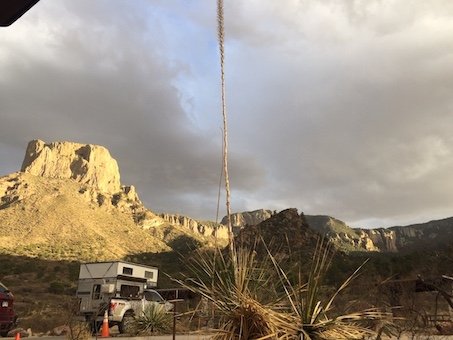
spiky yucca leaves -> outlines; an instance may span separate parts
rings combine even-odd
[[[136,333],[149,335],[154,334],[163,333],[171,329],[172,319],[172,315],[168,313],[164,305],[156,303],[152,303],[147,305],[141,315],[135,317],[132,322],[131,327]]]
[[[276,338],[281,335],[279,329],[285,329],[291,326],[291,322],[286,315],[276,311],[275,304],[277,300],[274,284],[277,280],[271,263],[264,261],[257,261],[255,251],[247,248],[238,248],[236,254],[237,264],[233,264],[230,257],[224,254],[220,249],[216,249],[214,253],[204,253],[200,250],[190,266],[194,276],[184,281],[177,281],[182,285],[201,295],[212,304],[220,315],[219,325],[213,339],[243,339]]]
[[[220,315],[220,321],[214,339],[329,339],[361,339],[365,336],[376,334],[369,326],[375,321],[389,318],[391,316],[376,309],[337,315],[333,307],[335,299],[357,276],[362,267],[359,268],[329,296],[323,287],[323,279],[330,264],[333,252],[327,242],[321,240],[317,246],[309,273],[300,273],[298,282],[292,282],[271,253],[265,258],[257,258],[256,252],[247,248],[237,248],[236,266],[232,264],[231,258],[218,249],[213,254],[199,251],[190,267],[194,276],[178,283],[201,295],[212,304]],[[308,277],[307,281],[303,282],[303,277]]]
[[[308,281],[295,283],[291,282],[269,251],[269,256],[277,272],[287,300],[291,309],[290,315],[292,320],[297,327],[292,326],[284,332],[291,338],[304,339],[329,339],[334,340],[339,339],[362,339],[368,335],[374,335],[375,331],[369,328],[369,320],[388,320],[392,316],[377,309],[372,309],[340,315],[334,315],[333,304],[336,298],[343,290],[347,288],[358,275],[365,263],[363,264],[350,276],[326,299],[325,294],[321,294],[323,280],[330,265],[334,253],[328,240],[319,239],[313,258],[311,270],[308,274]],[[299,278],[303,277],[300,272]]]

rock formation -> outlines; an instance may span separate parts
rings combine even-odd
[[[242,244],[249,248],[253,246],[259,255],[267,256],[267,248],[271,251],[272,255],[280,260],[291,257],[298,258],[303,254],[311,257],[316,247],[320,235],[308,226],[303,213],[299,214],[296,208],[290,208],[282,211],[255,225],[245,227],[241,229],[236,237],[237,244]]]
[[[133,214],[137,218],[144,214],[145,208],[139,198],[133,186],[122,186],[120,182],[120,172],[116,161],[105,147],[96,145],[70,142],[58,142],[46,143],[40,140],[34,140],[29,142],[21,169],[22,172],[46,178],[63,179],[73,180],[81,184],[79,193],[91,201],[103,207],[116,209]]]
[[[260,209],[255,211],[235,213],[230,215],[231,221],[231,225],[234,227],[239,227],[241,228],[247,225],[251,226],[260,223],[265,220],[271,217],[273,213],[271,210]],[[220,224],[227,225],[227,215],[222,220]]]
[[[80,183],[104,193],[113,195],[121,191],[120,176],[117,162],[112,158],[108,150],[101,146],[68,142],[55,142],[47,144],[40,140],[34,140],[29,142],[21,169],[22,172],[26,172],[36,176],[64,179],[72,179]]]
[[[198,221],[186,216],[175,214],[171,214],[163,213],[159,215],[162,219],[171,224],[182,227],[190,231],[206,237],[211,237],[215,236],[215,231],[217,228],[217,237],[221,239],[228,239],[228,232],[226,227],[222,225],[216,225],[213,222],[209,223],[205,223]]]

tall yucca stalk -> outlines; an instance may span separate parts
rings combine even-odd
[[[225,38],[224,19],[224,7],[223,0],[217,0],[217,13],[218,33],[218,37],[220,57],[221,83],[221,99],[223,123],[223,160],[226,195],[226,205],[227,223],[229,238],[229,248],[234,264],[236,257],[236,250],[234,244],[234,238],[231,220],[230,186],[228,168],[228,132],[227,115],[226,96],[225,73],[225,57],[224,42]]]

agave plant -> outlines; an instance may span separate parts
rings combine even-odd
[[[164,305],[153,303],[146,306],[142,314],[134,318],[130,327],[135,333],[144,334],[152,334],[165,333],[171,329],[172,321],[172,315],[168,313]]]

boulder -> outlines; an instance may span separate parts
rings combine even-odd
[[[70,333],[70,331],[69,326],[65,325],[61,325],[56,327],[52,330],[51,335],[58,336],[60,336],[65,335]]]

